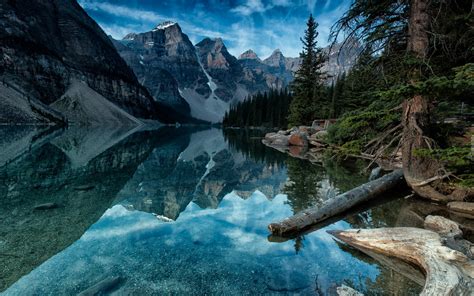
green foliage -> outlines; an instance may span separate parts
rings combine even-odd
[[[453,69],[454,74],[449,76],[435,76],[425,80],[412,84],[397,85],[386,91],[378,93],[382,98],[389,99],[409,98],[417,94],[424,95],[434,99],[446,99],[459,97],[461,96],[473,98],[474,96],[474,64],[470,63]]]
[[[308,125],[316,118],[322,118],[328,116],[328,103],[326,90],[323,81],[321,69],[325,61],[326,57],[323,53],[322,48],[317,46],[317,40],[318,34],[317,29],[318,25],[315,21],[311,14],[307,24],[307,28],[304,39],[302,39],[303,46],[303,50],[300,55],[302,63],[295,76],[296,76],[291,88],[294,97],[290,105],[290,112],[288,118],[288,126]]]
[[[267,93],[254,95],[246,100],[231,107],[229,111],[225,114],[223,121],[223,125],[227,127],[274,127],[283,128],[287,126],[287,122],[288,110],[292,97],[288,90],[283,90],[279,91],[273,90]]]
[[[465,147],[451,147],[444,149],[435,149],[431,150],[427,149],[419,149],[413,152],[417,156],[428,157],[443,162],[448,170],[456,175],[461,179],[455,180],[459,185],[467,187],[474,187],[474,175],[472,169],[474,166],[474,157],[472,153],[471,147],[467,146]]]
[[[345,114],[333,125],[328,128],[328,141],[332,144],[342,146],[343,151],[347,151],[349,155],[360,153],[362,148],[372,139],[376,137],[380,133],[400,123],[401,113],[400,109],[393,109],[397,106],[398,102],[394,101],[384,101],[380,100],[373,103],[365,109],[352,111]]]

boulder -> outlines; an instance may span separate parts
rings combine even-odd
[[[278,133],[269,133],[265,135],[265,140],[268,144],[280,146],[288,146],[289,144],[289,136]]]
[[[292,127],[292,128],[286,131],[287,135],[291,134],[298,131],[298,128],[296,127]]]
[[[293,146],[297,146],[304,147],[308,146],[308,141],[307,134],[305,133],[299,132],[295,132],[291,134],[289,138],[289,144]]]
[[[265,135],[265,139],[270,139],[278,134],[271,132],[273,133],[268,133]]]
[[[282,146],[288,146],[289,144],[289,137],[287,136],[282,136],[282,135],[278,137],[275,137],[272,143],[273,145]]]
[[[305,147],[301,146],[290,146],[288,150],[289,155],[293,157],[304,159],[305,157],[307,150]]]

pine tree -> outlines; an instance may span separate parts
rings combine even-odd
[[[317,46],[317,40],[318,34],[317,29],[318,25],[312,15],[310,15],[305,33],[304,39],[301,40],[303,44],[303,50],[300,56],[302,60],[302,64],[300,68],[296,73],[292,88],[294,95],[290,108],[290,114],[288,118],[289,126],[292,126],[308,124],[318,116],[323,116],[320,111],[323,110],[325,99],[325,91],[322,79],[321,69],[323,65],[325,58],[321,48]]]

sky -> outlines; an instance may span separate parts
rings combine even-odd
[[[91,17],[95,19],[107,34],[111,35],[116,39],[121,39],[127,34],[132,32],[137,33],[150,31],[160,23],[168,20],[178,22],[184,33],[188,35],[191,41],[195,44],[207,37],[214,38],[221,37],[230,53],[237,56],[249,49],[254,50],[262,59],[267,57],[276,49],[280,49],[286,57],[295,57],[299,55],[302,47],[300,39],[303,36],[309,14],[312,13],[319,24],[319,46],[327,46],[328,39],[331,26],[338,20],[349,7],[351,0],[213,0],[78,0],[79,4],[84,8]]]

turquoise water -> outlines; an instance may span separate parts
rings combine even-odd
[[[0,149],[0,235],[0,290],[5,295],[76,295],[104,281],[111,280],[99,288],[102,294],[121,295],[334,295],[336,286],[345,284],[365,293],[377,295],[414,295],[420,292],[421,286],[359,252],[335,241],[325,230],[399,225],[407,221],[399,214],[413,205],[401,199],[349,216],[298,238],[278,242],[269,236],[267,225],[323,201],[367,181],[352,164],[343,167],[327,159],[321,166],[292,158],[263,146],[256,132],[213,129],[166,128],[152,131],[121,129],[76,129],[53,131],[18,127],[0,129]],[[43,210],[34,208],[44,204],[55,205]]]

